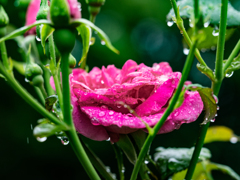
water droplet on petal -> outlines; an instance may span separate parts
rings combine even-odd
[[[105,141],[110,141],[110,136],[109,138]]]
[[[234,71],[230,71],[232,72],[226,73],[225,77],[228,78],[232,77],[232,76],[234,73]]]
[[[111,117],[114,113],[115,112],[111,110],[110,112],[109,110],[109,114]]]
[[[105,81],[101,80],[101,84],[104,84],[104,82]]]
[[[230,140],[230,142],[234,144],[238,142],[238,138],[236,137],[232,137]]]
[[[129,107],[125,104],[124,107],[125,108]]]
[[[174,21],[168,21],[167,24],[170,28],[174,23]]]
[[[221,109],[219,108],[221,107],[217,106],[217,110]]]
[[[188,55],[190,50],[186,48],[184,48],[183,51],[184,54],[187,55]]]
[[[61,138],[61,143],[64,145],[68,145],[69,143],[69,141],[67,137],[65,136]]]
[[[101,117],[105,116],[105,112],[103,111],[102,110],[99,114],[100,118]]]
[[[121,108],[122,106],[121,105],[117,105],[117,108]]]
[[[102,105],[101,108],[103,110],[107,110],[109,108],[105,105]]]
[[[39,142],[43,142],[47,140],[47,137],[37,137],[37,139]]]
[[[106,42],[102,40],[101,43],[103,45],[107,44],[106,43]]]
[[[94,116],[91,120],[92,124],[95,125],[99,125],[99,120],[95,117]]]

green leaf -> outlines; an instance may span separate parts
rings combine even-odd
[[[147,136],[146,132],[142,131],[143,130],[139,130],[137,131],[136,131],[130,134],[133,138],[137,145],[139,150],[141,150],[142,147],[145,142],[145,141],[147,137]]]
[[[51,111],[53,107],[53,105],[57,102],[58,98],[58,96],[57,95],[53,95],[48,97],[45,99],[45,108],[49,111]]]
[[[128,136],[124,134],[120,134],[120,138],[118,142],[117,143],[118,146],[122,149],[129,161],[133,164],[135,164],[137,159],[137,155],[134,147],[131,141]]]
[[[200,95],[204,105],[205,110],[205,114],[203,123],[201,124],[205,124],[214,119],[217,112],[217,104],[214,98],[213,92],[211,88],[207,88],[200,86],[202,85],[196,84],[190,84],[192,85],[188,85],[186,88],[191,90],[194,91],[198,91]]]
[[[157,167],[158,170],[161,175],[161,178],[164,179],[168,177],[174,173],[181,171],[187,168],[189,165],[194,149],[195,148],[166,148],[160,147],[155,150],[157,151],[154,155],[154,160],[156,161]],[[209,159],[211,156],[211,154],[209,150],[205,148],[202,148],[199,158],[199,162],[201,160]]]
[[[197,66],[196,66],[199,71],[204,74],[213,82],[215,81],[215,78],[212,70],[209,68],[205,66],[200,64],[201,63],[197,63]]]
[[[201,10],[204,21],[206,27],[208,23],[209,24],[214,27],[219,25],[220,20],[221,0],[210,0],[212,1],[206,0],[200,0],[199,3],[199,7]],[[183,18],[189,18],[194,17],[194,13],[193,2],[195,1],[189,0],[181,0],[177,2],[178,7],[179,5],[180,16]],[[233,8],[233,7],[229,1],[228,6],[227,25],[228,28],[238,26],[240,26],[240,21],[239,16],[240,18],[240,12]],[[167,16],[167,20],[172,20],[172,17],[175,17],[173,9],[172,8]]]
[[[240,178],[240,176],[234,171],[229,167],[224,165],[219,164],[210,162],[211,161],[204,161],[197,163],[194,173],[192,177],[192,180],[213,180],[211,173],[212,170],[217,170],[222,171],[222,172],[227,174],[234,179],[239,180]],[[173,175],[172,180],[177,180],[184,179],[187,172],[187,168],[186,170],[179,172]]]
[[[45,43],[48,37],[53,33],[54,30],[55,29],[50,26],[46,24],[44,24],[40,26],[41,42],[43,49],[45,55]]]
[[[5,36],[0,39],[0,42],[2,42],[16,37],[23,34],[30,29],[38,25],[45,24],[52,26],[50,25],[52,25],[50,21],[46,20],[41,20],[37,21],[34,23],[30,25],[22,27],[16,30]]]
[[[210,27],[206,27],[208,28],[204,28],[198,31],[198,38],[199,40],[197,46],[198,49],[211,49],[216,47],[218,40],[218,36],[214,35],[216,36],[212,35],[216,33],[218,32],[215,32],[214,28]],[[236,29],[228,29],[226,30],[225,41],[226,41],[231,37],[235,30]],[[194,33],[194,29],[192,28],[191,27],[188,31],[188,35],[191,37],[192,37]],[[185,47],[189,47],[188,46],[184,40],[183,42]],[[214,31],[215,33],[213,33]]]
[[[101,29],[96,26],[91,22],[83,18],[79,19],[73,20],[71,22],[71,25],[75,27],[80,25],[83,24],[87,25],[97,32],[97,34],[102,41],[103,42],[105,42],[105,44],[109,49],[117,54],[119,54],[119,51],[114,47],[113,46],[110,41],[108,37]]]
[[[34,128],[33,132],[34,136],[42,138],[43,137],[48,137],[55,134],[55,133],[59,131],[64,130],[62,126],[58,126],[48,123],[43,123],[38,125]]]
[[[6,79],[4,80],[7,81],[6,77],[2,74],[0,74],[0,78]]]
[[[234,140],[239,141],[239,137],[237,137],[231,129],[227,127],[223,126],[213,126],[208,128],[207,133],[205,138],[204,143],[208,143],[216,141],[232,141]]]
[[[88,53],[90,44],[92,31],[90,27],[88,25],[82,24],[81,25],[77,27],[78,32],[81,36],[82,37],[82,41],[83,47],[81,60],[80,60],[78,65],[79,65],[86,59],[87,53]]]
[[[225,73],[225,77],[231,77],[233,73],[233,72],[240,69],[240,56],[237,57],[232,61],[230,66],[226,69]],[[224,62],[225,65],[226,61],[226,59]]]

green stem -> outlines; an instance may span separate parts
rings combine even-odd
[[[123,161],[123,157],[122,152],[119,147],[115,144],[112,145],[112,146],[114,150],[116,156],[118,167],[119,172],[120,180],[124,180],[124,170],[125,172]]]
[[[89,20],[93,23],[95,23],[96,18],[97,17],[91,14],[90,15]]]
[[[139,154],[138,158],[131,176],[131,180],[133,180],[137,179],[137,175],[141,165],[146,155],[151,144],[151,143],[159,130],[166,120],[167,118],[173,110],[174,107],[182,90],[184,83],[187,79],[189,73],[193,63],[194,57],[194,53],[197,43],[197,41],[194,41],[186,60],[182,73],[182,76],[177,89],[172,98],[167,109],[166,110],[158,123],[154,126],[153,130],[154,130],[153,134],[149,134]]]
[[[53,89],[50,84],[50,74],[49,70],[42,66],[44,79],[46,89],[48,96],[50,96],[54,94],[55,94]]]
[[[58,70],[56,62],[55,47],[54,42],[53,35],[50,35],[49,38],[49,50],[51,58],[51,70],[53,77],[56,90],[56,92],[58,96],[59,101],[61,109],[63,109],[63,101],[61,88],[58,76]]]
[[[144,163],[142,163],[140,167],[140,171],[139,172],[142,179],[143,180],[150,180],[149,176],[148,175],[148,169]]]
[[[45,89],[43,85],[42,85],[38,87],[40,90],[42,94],[45,99],[47,98],[47,94]]]
[[[5,43],[5,41],[4,41],[0,43],[0,49],[1,55],[3,62],[3,64],[7,70],[7,71],[11,71],[11,70],[8,60],[6,48]]]
[[[72,130],[67,131],[66,133],[69,139],[71,145],[74,151],[77,156],[83,167],[87,173],[91,180],[100,180],[100,178],[95,170],[88,157],[78,137],[75,129],[73,125],[71,129]]]
[[[194,24],[195,22],[194,27],[194,35],[196,36],[198,32],[198,25],[200,13],[199,8],[199,0],[194,0]]]
[[[228,0],[222,0],[221,12],[220,27],[218,43],[217,48],[217,53],[215,70],[216,81],[211,83],[213,84],[212,85],[213,93],[217,96],[219,92],[223,78],[223,62],[224,52],[225,36],[226,30],[227,16]],[[191,180],[193,174],[197,163],[198,162],[198,158],[202,148],[207,131],[208,128],[210,124],[210,122],[209,121],[206,125],[202,125],[200,129],[200,132],[199,137],[197,141],[193,155],[191,160],[189,166],[185,179],[187,180]]]
[[[45,105],[45,99],[42,94],[38,87],[33,86],[42,104]]]
[[[225,73],[225,72],[230,65],[231,65],[231,63],[234,59],[238,53],[240,49],[240,39],[230,55],[225,64],[223,68],[223,73]]]
[[[7,80],[7,81],[18,94],[29,104],[37,111],[41,114],[46,118],[47,118],[51,121],[57,125],[61,125],[62,126],[66,129],[68,129],[68,126],[63,122],[58,120],[54,115],[49,112],[42,106],[22,87],[13,77],[13,76],[8,73],[4,68],[3,64],[0,61],[0,72],[4,75]]]

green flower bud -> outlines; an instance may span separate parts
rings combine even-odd
[[[56,27],[61,27],[68,26],[70,21],[70,12],[68,2],[65,0],[51,0],[50,9],[50,17],[53,23]]]
[[[56,29],[53,34],[55,43],[58,50],[59,50],[60,54],[69,53],[71,52],[75,44],[75,35],[73,31],[71,30],[73,29]]]
[[[8,15],[7,14],[2,6],[0,4],[0,27],[4,27],[8,25],[9,21]]]
[[[91,16],[91,21],[94,22],[95,20],[96,15],[100,12],[102,4],[103,6],[105,2],[105,0],[86,0],[86,2],[89,6],[88,5],[88,10],[92,17]]]
[[[25,70],[25,76],[27,80],[32,81],[35,76],[42,75],[43,73],[43,72],[40,66],[34,63],[27,63]]]
[[[69,68],[74,68],[76,65],[76,60],[70,53],[69,60]]]
[[[42,75],[38,75],[34,77],[33,76],[32,82],[31,82],[33,86],[35,86],[39,87],[43,85],[44,81],[44,80]]]
[[[91,6],[100,6],[104,5],[105,1],[106,0],[86,0],[86,3],[90,5]]]
[[[48,0],[41,0],[40,8],[37,14],[36,19],[37,20],[43,19],[47,19],[48,11],[49,11]]]

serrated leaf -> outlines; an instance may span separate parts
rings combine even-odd
[[[158,170],[161,175],[161,178],[164,179],[170,176],[175,173],[183,170],[187,168],[189,165],[194,149],[195,148],[166,148],[160,147],[155,150],[157,151],[154,155],[154,160],[156,161],[157,167]],[[211,156],[211,154],[209,150],[205,148],[202,148],[199,158],[199,162],[201,160],[209,159]]]
[[[22,27],[16,30],[5,36],[0,39],[0,42],[2,42],[16,37],[20,35],[22,35],[27,31],[32,28],[38,25],[45,24],[52,26],[50,25],[52,25],[50,21],[46,20],[39,20],[34,23],[30,25]]]
[[[135,163],[137,159],[137,155],[134,147],[131,141],[128,136],[124,134],[120,134],[120,136],[119,140],[116,144],[122,149],[129,161],[133,164],[135,164]]]
[[[213,180],[211,173],[212,170],[217,170],[222,171],[222,172],[227,174],[234,179],[239,180],[240,178],[238,174],[229,167],[224,165],[213,163],[209,161],[204,161],[197,163],[194,173],[192,177],[192,180]],[[177,173],[172,176],[172,180],[177,180],[184,179],[187,172],[187,169],[183,171]]]
[[[232,138],[236,138],[237,141],[238,139],[238,138],[230,128],[223,126],[213,126],[208,128],[206,136],[204,140],[204,143],[208,143],[216,141],[229,141],[227,142],[231,141]]]
[[[199,7],[201,10],[204,21],[204,23],[207,23],[214,27],[219,25],[220,20],[221,0],[210,0],[212,1],[206,0],[199,0]],[[194,17],[194,13],[193,2],[195,1],[189,0],[181,0],[177,2],[178,7],[179,5],[180,16],[184,18],[189,18]],[[229,1],[228,3],[228,9],[227,22],[227,26],[228,28],[238,26],[240,26],[240,22],[239,15],[240,17],[240,12],[233,8],[233,7]],[[172,17],[175,17],[173,9],[172,8],[167,16],[167,20],[172,20]]]
[[[47,123],[42,123],[44,124],[40,124],[35,127],[33,131],[34,136],[42,138],[43,137],[48,137],[55,134],[57,132],[62,130],[64,129],[60,126],[55,125]]]
[[[57,102],[58,98],[58,96],[57,95],[53,95],[48,97],[45,99],[45,108],[49,111],[51,111],[53,107],[53,105]]]
[[[80,60],[78,65],[79,65],[86,59],[87,53],[88,53],[91,39],[92,32],[91,28],[88,25],[82,24],[81,25],[77,27],[78,33],[81,35],[82,39],[82,43],[83,47],[81,60]]]
[[[202,124],[206,124],[207,123],[211,120],[214,119],[217,112],[217,104],[213,94],[213,92],[211,88],[202,87],[201,85],[196,84],[192,84],[187,86],[187,89],[189,89],[193,91],[198,91],[198,92],[200,95],[204,105],[205,113],[204,120]]]
[[[197,48],[200,49],[210,49],[214,47],[215,48],[217,44],[218,40],[218,36],[215,36],[213,35],[215,30],[211,27],[207,27],[198,31],[198,38],[199,40],[197,44]],[[235,30],[236,29],[228,29],[226,30],[225,41],[226,41],[231,37]],[[188,35],[191,37],[192,37],[194,33],[194,29],[192,28],[191,27],[188,31]],[[188,46],[184,40],[183,42],[185,47],[189,47]]]
[[[41,41],[41,42],[43,49],[45,55],[45,43],[48,37],[53,33],[54,30],[55,29],[50,26],[46,24],[44,24],[40,26]]]
[[[83,18],[79,19],[73,20],[71,22],[71,25],[75,27],[80,25],[83,24],[90,26],[91,28],[97,32],[97,34],[102,41],[103,42],[105,42],[105,44],[109,49],[117,54],[119,54],[119,52],[111,43],[108,37],[101,29],[96,26],[91,22]]]

